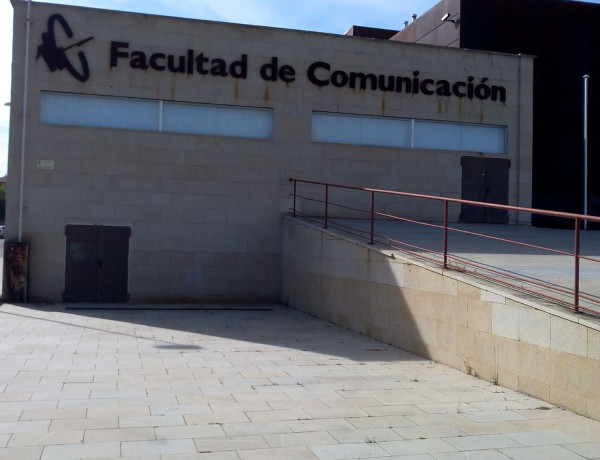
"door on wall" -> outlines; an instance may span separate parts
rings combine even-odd
[[[128,300],[128,264],[130,228],[121,226],[77,225],[66,225],[66,260],[64,300],[74,302],[90,301],[95,302],[124,302]]]
[[[479,157],[470,157],[466,156],[461,158],[462,170],[462,176],[461,199],[499,204],[508,204],[508,185],[510,161],[506,159]],[[500,209],[495,209],[463,204],[461,208],[460,221],[470,223],[508,223],[508,211]]]

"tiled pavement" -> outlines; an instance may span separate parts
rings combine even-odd
[[[533,398],[494,385],[278,305],[218,310],[125,310],[66,310],[64,304],[27,308],[5,304],[0,307],[0,459],[162,459],[344,459],[367,458],[436,460],[475,459],[553,460],[600,459],[600,424]]]

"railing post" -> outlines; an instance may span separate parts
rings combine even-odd
[[[374,243],[374,219],[375,211],[374,213],[375,192],[371,190],[371,196],[370,217],[370,244],[373,245]]]
[[[575,259],[574,285],[574,311],[577,313],[579,310],[579,287],[580,281],[579,277],[580,267],[580,219],[576,217],[575,220],[575,251],[574,255]]]
[[[296,204],[297,186],[297,182],[295,179],[291,179],[289,180],[293,181],[293,211],[292,216],[295,217],[296,217]]]
[[[443,266],[445,269],[448,268],[447,262],[448,246],[448,201],[444,199],[444,228],[443,233],[444,231],[443,238]]]
[[[325,186],[325,209],[324,224],[324,228],[327,229],[328,227],[328,202],[329,190],[329,186],[327,183]]]

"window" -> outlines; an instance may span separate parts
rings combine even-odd
[[[46,92],[41,93],[40,123],[56,125],[169,132],[177,133],[267,139],[272,138],[272,109],[173,102],[127,98]]]
[[[349,115],[345,114],[313,113],[312,120],[312,140],[317,142],[411,148],[420,149],[433,149],[457,151],[469,151],[496,154],[506,154],[506,126],[470,124],[399,118]]]

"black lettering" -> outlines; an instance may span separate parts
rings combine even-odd
[[[277,81],[278,57],[273,57],[270,63],[266,63],[261,67],[260,72],[261,77],[266,81]]]
[[[429,95],[433,95],[435,91],[433,90],[428,87],[434,84],[434,80],[430,79],[426,79],[420,82],[420,91],[424,94]]]
[[[138,51],[132,51],[131,54],[130,67],[136,69],[147,69],[148,67],[146,59],[146,55],[144,52]]]
[[[160,71],[164,71],[166,67],[165,66],[164,64],[160,64],[158,63],[158,59],[160,59],[164,61],[167,57],[162,53],[155,53],[151,55],[150,60],[150,67],[155,70]]]
[[[386,77],[385,75],[379,75],[378,80],[378,86],[380,90],[385,91],[394,91],[394,80],[395,80],[393,76],[388,76],[387,79],[387,86],[385,81]]]
[[[494,101],[498,100],[498,96],[500,96],[500,101],[502,102],[506,102],[506,97],[507,91],[506,93],[506,88],[501,86],[492,86],[492,94],[491,98],[493,102]]]
[[[196,64],[196,69],[198,73],[204,75],[208,74],[208,69],[207,71],[204,67],[204,63],[208,63],[209,59],[205,57],[203,53],[200,53],[196,58],[195,60]]]
[[[347,85],[349,80],[349,78],[348,74],[343,71],[340,70],[334,71],[331,76],[331,83],[336,87],[343,87]]]
[[[129,46],[128,42],[111,42],[110,55],[110,67],[117,67],[118,58],[129,58],[129,53],[124,51],[120,51],[119,48],[123,48],[127,49]]]
[[[232,77],[236,78],[247,79],[247,54],[242,54],[240,61],[234,61],[230,66],[229,71]]]
[[[328,71],[330,70],[330,66],[327,62],[318,61],[313,63],[309,66],[307,71],[307,75],[310,82],[318,86],[325,86],[329,85],[329,80],[323,80],[318,78],[315,74],[317,69],[323,68]]]
[[[453,84],[452,89],[452,93],[456,96],[461,98],[466,96],[466,93],[460,91],[460,88],[465,88],[466,86],[466,82],[457,82]]]
[[[280,68],[280,69],[278,74],[280,79],[286,83],[290,83],[294,81],[295,79],[295,69],[289,65],[285,65]]]
[[[419,90],[419,78],[417,78],[419,74],[419,72],[414,70],[413,75],[416,78],[413,78],[412,89],[412,93],[414,94],[418,94]]]
[[[448,97],[452,95],[451,89],[449,81],[445,80],[438,80],[436,83],[437,88],[436,89],[436,94],[440,96],[446,96]]]
[[[372,74],[368,74],[353,72],[351,72],[349,77],[350,85],[349,83],[350,88],[356,88],[356,81],[359,80],[359,88],[364,91],[367,87],[367,80],[370,82],[371,90],[377,90],[377,79],[376,75]]]
[[[408,77],[396,77],[396,92],[402,92],[403,90],[403,85],[405,89],[406,94],[407,93],[411,93],[412,91],[412,79]]]
[[[173,72],[174,73],[185,73],[185,57],[180,55],[178,60],[179,62],[177,67],[175,67],[175,56],[173,55],[168,55],[167,60],[167,64],[169,71]]]
[[[188,49],[187,53],[186,66],[187,74],[192,75],[194,72],[194,51],[190,49]]]
[[[475,79],[471,76],[468,77],[467,92],[467,96],[469,99],[473,99],[474,89],[473,80]]]
[[[475,88],[475,96],[479,99],[484,100],[490,98],[491,94],[491,88],[486,84],[484,83],[489,79],[487,78],[483,78],[480,84],[478,84]]]
[[[212,66],[210,70],[211,75],[216,76],[221,76],[223,77],[228,75],[227,67],[226,62],[222,59],[214,59],[210,62]]]

